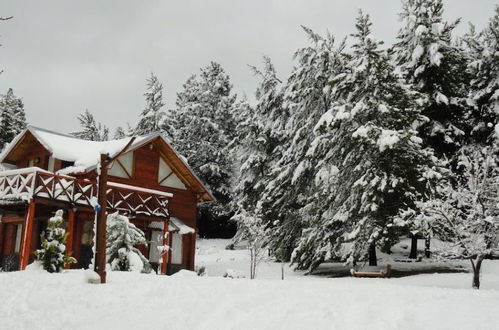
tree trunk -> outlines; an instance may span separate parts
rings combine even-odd
[[[484,258],[484,256],[477,256],[475,260],[471,258],[470,259],[472,265],[473,271],[473,279],[472,288],[477,289],[481,288],[480,287],[480,276],[481,264]]]
[[[374,241],[373,241],[369,247],[369,266],[377,266],[376,246],[376,245]]]
[[[431,256],[430,246],[431,244],[430,236],[426,236],[425,241],[425,256],[426,258],[430,258]]]
[[[409,256],[410,259],[417,259],[417,243],[418,245],[417,235],[415,234],[411,234],[411,248]]]

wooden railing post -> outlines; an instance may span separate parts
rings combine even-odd
[[[24,270],[28,264],[31,250],[31,243],[33,231],[33,226],[35,213],[35,209],[36,205],[32,199],[29,204],[28,209],[23,227],[23,234],[20,255],[20,270]]]
[[[70,256],[73,254],[73,249],[74,229],[74,223],[75,213],[72,207],[68,211],[68,221],[67,232],[68,234],[66,244],[66,254]],[[70,268],[70,264],[65,264],[65,268],[68,269]]]

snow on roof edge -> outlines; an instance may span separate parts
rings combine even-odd
[[[195,229],[187,225],[181,220],[178,218],[174,217],[170,217],[170,220],[169,225],[173,225],[174,226],[169,227],[169,231],[173,231],[177,229],[180,235],[195,233]]]

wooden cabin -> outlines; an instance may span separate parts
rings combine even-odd
[[[33,252],[40,247],[40,236],[46,226],[48,220],[59,208],[64,210],[65,223],[68,233],[67,249],[77,260],[76,268],[87,268],[91,262],[94,236],[95,202],[97,194],[97,168],[101,153],[108,153],[110,157],[117,154],[126,146],[130,139],[97,142],[84,140],[34,127],[28,127],[13,140],[0,156],[3,168],[0,172],[0,266],[4,271],[24,269],[33,259]],[[187,163],[159,133],[137,137],[126,153],[115,160],[109,170],[108,199],[107,211],[127,215],[134,224],[145,232],[149,245],[138,247],[156,269],[164,274],[181,269],[193,270],[195,254],[197,203],[214,201],[213,196],[194,173]],[[171,248],[170,252],[161,254],[156,247],[167,243]]]

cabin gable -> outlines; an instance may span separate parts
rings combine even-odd
[[[45,148],[32,133],[28,131],[16,144],[15,146],[7,156],[4,161],[6,163],[15,166],[16,168],[37,167],[47,170],[49,165],[50,151]]]

